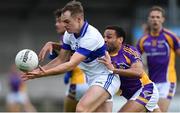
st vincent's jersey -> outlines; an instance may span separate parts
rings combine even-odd
[[[80,34],[78,37],[76,34],[72,33],[65,32],[63,39],[63,43],[62,48],[66,50],[70,50],[86,56],[86,59],[77,66],[84,71],[85,75],[87,75],[88,79],[90,78],[91,80],[95,78],[98,75],[103,75],[108,76],[106,75],[110,73],[108,70],[105,66],[105,65],[97,61],[97,58],[105,55],[106,48],[104,42],[104,40],[102,36],[98,30],[92,26],[85,22],[80,32]]]
[[[180,41],[173,33],[166,29],[162,29],[158,34],[147,34],[142,37],[138,42],[137,45],[137,49],[142,53],[146,53],[147,57],[147,62],[149,74],[149,78],[154,82],[156,83],[171,82],[176,82],[176,78],[175,63],[175,53],[176,49],[180,48]]]
[[[122,45],[122,47],[117,54],[111,56],[111,58],[112,62],[115,67],[115,68],[122,69],[126,69],[130,68],[133,63],[138,62],[140,61],[141,63],[141,59],[140,54],[135,47],[128,45]],[[144,72],[141,79],[137,78],[124,77],[120,75],[121,84],[120,88],[122,91],[122,97],[123,95],[126,99],[130,99],[133,96],[135,92],[141,88],[141,87],[145,85],[149,85],[148,89],[153,87],[152,82],[148,77],[148,75]]]
[[[70,84],[82,84],[86,83],[86,77],[83,71],[78,67],[76,67],[76,68],[72,70],[71,75],[72,73],[70,80]],[[59,36],[60,45],[60,49],[63,42],[63,36]]]

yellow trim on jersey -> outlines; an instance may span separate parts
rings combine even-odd
[[[139,45],[140,48],[142,53],[144,52],[143,44],[144,42],[148,37],[148,35],[143,36],[140,40]]]
[[[69,83],[74,84],[82,84],[86,82],[85,78],[85,74],[84,73],[80,68],[76,67],[72,72],[71,82]]]
[[[118,55],[118,51],[117,53],[111,54],[109,55],[112,56],[117,56]]]
[[[167,29],[164,29],[164,31],[169,33],[174,36],[177,41],[180,41],[180,40],[177,36],[176,34],[171,31]]]
[[[149,103],[147,102],[150,101],[140,96],[138,96],[138,98],[136,99],[138,99],[145,103]]]
[[[170,93],[167,95],[173,97],[175,95],[172,93]]]
[[[167,75],[167,79],[170,83],[171,82],[175,83],[177,79],[176,77],[175,64],[175,53],[173,47],[174,49],[174,45],[173,40],[168,34],[164,34],[166,39],[167,39],[168,43],[170,46],[169,50],[170,48],[169,53],[170,51],[169,60],[168,68],[167,72],[168,70]]]
[[[124,47],[123,50],[128,53],[134,56],[135,57],[139,57],[139,55],[137,51],[135,51],[132,49],[128,47]]]
[[[142,74],[142,78],[140,80],[143,85],[143,86],[147,84],[152,83],[152,82],[149,78],[147,74],[144,72]]]
[[[174,46],[173,40],[168,34],[164,34],[166,39],[167,39],[168,43],[173,50]]]
[[[156,33],[155,33],[151,31],[150,33],[152,37],[153,36],[156,37],[160,35],[161,31],[160,31]]]
[[[130,65],[131,64],[131,60],[125,55],[123,53],[124,58],[125,56],[126,62]]]

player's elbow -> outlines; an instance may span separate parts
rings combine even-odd
[[[68,71],[72,71],[76,66],[77,68],[77,65],[71,62],[69,62],[68,65],[69,69],[68,67]]]

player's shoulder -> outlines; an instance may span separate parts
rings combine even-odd
[[[126,50],[137,51],[136,47],[128,44],[124,44],[123,46],[123,50]]]
[[[170,30],[166,28],[163,28],[163,32],[166,34],[176,37],[178,36],[173,32]]]
[[[100,34],[99,30],[95,27],[89,24],[87,31],[87,33],[88,33],[92,35],[100,35]]]
[[[128,44],[125,44],[123,47],[123,49],[124,53],[128,55],[139,56],[140,54],[136,48],[136,47],[133,46]]]
[[[151,36],[147,33],[148,34],[143,34],[139,39],[139,41],[144,41],[150,37]]]
[[[89,24],[88,28],[84,37],[87,38],[88,38],[92,40],[97,40],[98,41],[103,40],[103,38],[101,34],[98,30],[98,29],[93,26]]]

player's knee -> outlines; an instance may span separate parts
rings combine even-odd
[[[88,108],[83,105],[83,103],[78,103],[76,107],[76,112],[88,112]]]

